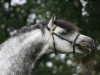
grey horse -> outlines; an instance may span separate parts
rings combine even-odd
[[[66,53],[71,52],[75,53],[75,52],[83,54],[88,54],[92,52],[92,50],[95,46],[93,39],[87,36],[80,34],[78,28],[76,26],[69,22],[62,20],[55,20],[52,17],[50,21],[43,21],[37,24],[29,26],[25,26],[18,30],[8,39],[3,43],[0,46],[0,75],[32,75],[32,71],[34,71],[38,65],[43,56],[47,54],[56,52],[61,53]]]

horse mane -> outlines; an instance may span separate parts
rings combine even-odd
[[[10,36],[13,37],[17,36],[21,34],[23,34],[27,32],[31,32],[33,30],[37,29],[41,29],[42,33],[44,29],[44,27],[49,23],[47,21],[44,21],[40,22],[36,24],[32,25],[28,25],[24,26],[15,32],[14,31],[13,35]]]
[[[29,32],[36,29],[41,29],[41,30],[44,34],[45,31],[44,30],[46,27],[48,23],[48,21],[42,21],[34,25],[31,25],[25,26],[15,32],[12,36],[12,37],[15,36],[28,32]],[[63,20],[55,20],[54,23],[56,25],[67,30],[67,31],[72,33],[73,32],[78,32],[79,30],[80,29],[73,24],[67,21]]]

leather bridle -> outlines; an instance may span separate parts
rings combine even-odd
[[[78,44],[76,42],[78,38],[80,35],[80,33],[78,33],[74,40],[75,41],[71,41],[62,37],[55,33],[54,32],[55,28],[51,33],[53,39],[53,43],[55,52],[56,55],[57,53],[56,46],[55,42],[54,35],[60,38],[61,39],[66,41],[70,43],[73,47],[73,54],[75,54],[75,46]],[[50,28],[48,27],[47,28],[50,32]],[[57,27],[56,25],[55,29]]]

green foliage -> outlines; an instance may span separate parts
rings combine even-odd
[[[10,31],[12,31],[16,29],[18,29],[25,25],[30,25],[35,23],[39,20],[45,20],[45,19],[49,20],[51,16],[55,15],[57,18],[58,19],[64,19],[70,21],[78,26],[82,29],[81,33],[88,35],[92,37],[99,43],[100,41],[100,7],[100,0],[27,0],[27,2],[26,3],[21,5],[17,4],[15,5],[11,5],[11,0],[0,0],[0,43],[1,43],[6,40],[9,36]],[[59,60],[61,59],[57,60],[56,57],[54,58],[47,57],[40,65],[37,71],[35,72],[39,75],[67,75],[65,74],[71,75],[75,75],[72,73],[76,73],[76,69],[75,67],[79,64],[74,65],[74,66],[66,64],[69,58],[73,61],[73,58],[70,58],[70,55],[66,55],[66,57],[63,61]],[[95,75],[99,75],[100,71],[99,69],[100,65],[100,52],[98,49],[96,53],[95,56],[95,61],[94,59],[95,65],[95,70],[94,68]],[[45,64],[49,61],[51,61],[53,63],[53,67],[50,67],[50,68]],[[30,16],[28,16],[32,14],[35,14],[35,16],[32,22],[28,21],[30,18]],[[84,7],[84,3],[85,1],[86,5]],[[84,15],[82,15],[82,13],[87,13]],[[7,8],[4,7],[7,6]],[[82,1],[84,2],[81,2]],[[75,64],[75,61],[74,62]]]

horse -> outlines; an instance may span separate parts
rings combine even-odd
[[[67,53],[71,52],[76,53],[76,52],[82,54],[82,55],[86,55],[92,52],[95,47],[95,45],[94,40],[90,37],[79,33],[79,28],[71,23],[67,21],[63,20],[56,20],[52,17],[50,20],[51,21],[42,21],[34,25],[29,26],[25,26],[15,32],[13,35],[0,45],[0,75],[32,75],[32,73],[37,67],[41,61],[44,56],[49,54],[52,53]]]

